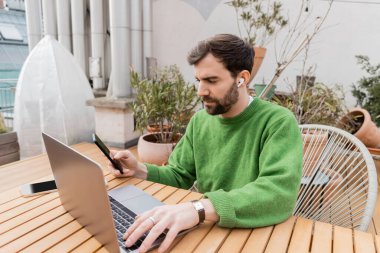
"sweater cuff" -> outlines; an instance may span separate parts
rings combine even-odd
[[[144,163],[146,166],[148,171],[147,176],[147,180],[155,182],[158,182],[160,177],[159,174],[159,170],[157,166],[150,164]]]
[[[236,221],[236,214],[233,205],[232,206],[233,201],[230,197],[225,191],[219,190],[220,191],[208,192],[203,195],[210,199],[220,219],[218,224],[223,227],[227,227],[231,228],[235,227]]]

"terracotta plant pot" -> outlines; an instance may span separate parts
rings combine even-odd
[[[251,74],[250,82],[251,82],[257,73],[264,59],[266,52],[266,48],[262,47],[255,47],[253,48],[255,53],[253,68]]]
[[[356,118],[361,116],[363,117],[362,121],[363,121],[359,129],[356,132],[350,133],[353,134],[364,143],[367,147],[374,148],[380,148],[380,132],[376,125],[375,124],[371,119],[371,117],[367,110],[360,108],[354,108],[346,115],[342,118],[338,124],[338,127],[345,129],[345,127],[349,122],[352,117]]]
[[[303,172],[303,176],[308,176],[306,177],[312,176],[317,168],[316,166],[319,159],[327,143],[328,138],[328,134],[326,132],[318,131],[310,131],[306,133],[302,133],[302,137],[304,145],[303,146],[303,152],[304,162],[303,167],[304,171]]]
[[[173,150],[176,143],[157,143],[156,141],[156,137],[151,133],[147,133],[149,134],[142,135],[139,139],[137,148],[139,157],[141,162],[144,162],[159,165],[163,165],[167,163],[169,157]]]
[[[373,159],[375,164],[377,173],[378,184],[380,187],[380,149],[376,148],[368,148],[369,151],[372,156]]]

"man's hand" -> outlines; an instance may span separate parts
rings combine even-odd
[[[111,150],[110,154],[111,158],[119,161],[122,166],[123,170],[123,174],[120,173],[120,171],[114,168],[111,162],[108,162],[108,167],[113,175],[117,177],[129,177],[131,176],[142,179],[146,179],[147,177],[147,169],[145,165],[137,160],[135,156],[128,150],[118,151]]]
[[[138,216],[132,226],[128,229],[124,235],[124,239],[126,240],[126,247],[130,247],[146,232],[150,231],[148,235],[143,242],[139,249],[139,252],[146,252],[161,233],[166,232],[166,236],[159,248],[157,252],[165,252],[169,247],[179,232],[183,230],[191,228],[199,223],[199,217],[197,212],[191,202],[174,205],[166,205],[157,207]]]

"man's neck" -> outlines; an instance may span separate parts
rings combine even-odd
[[[246,93],[241,96],[241,99],[238,100],[236,104],[233,105],[229,111],[225,113],[220,115],[221,117],[226,118],[231,118],[236,116],[243,112],[247,107],[248,107],[250,99],[249,101],[250,96]]]

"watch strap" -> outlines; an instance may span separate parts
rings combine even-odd
[[[195,209],[198,213],[199,219],[199,223],[203,223],[205,219],[205,209],[201,201],[197,200],[194,200],[190,202],[193,204],[193,205]]]

